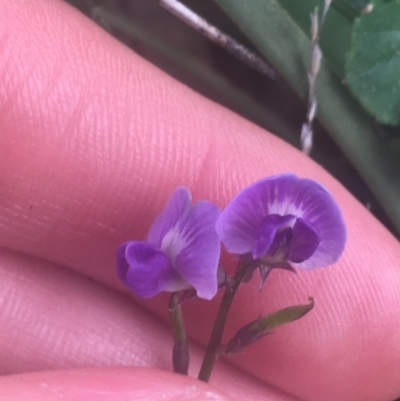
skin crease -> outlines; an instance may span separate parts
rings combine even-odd
[[[245,323],[278,308],[306,301],[309,294],[315,298],[316,308],[303,319],[281,328],[241,354],[228,358],[234,365],[248,373],[238,380],[239,370],[227,367],[210,382],[237,399],[242,399],[246,388],[253,389],[255,397],[281,401],[299,398],[309,401],[391,401],[400,395],[400,341],[398,332],[400,269],[400,248],[398,242],[337,182],[315,163],[277,138],[179,84],[123,46],[66,4],[55,0],[0,0],[0,136],[0,212],[1,282],[9,283],[0,290],[1,318],[0,349],[2,373],[17,373],[84,366],[123,365],[135,364],[164,368],[164,355],[144,329],[150,323],[154,334],[167,342],[171,333],[154,314],[166,320],[166,295],[147,301],[120,299],[116,291],[126,291],[116,277],[114,255],[116,245],[128,239],[143,239],[151,223],[177,185],[189,186],[195,199],[210,199],[223,207],[240,189],[262,177],[286,171],[318,180],[332,192],[343,211],[348,229],[348,242],[345,253],[337,265],[319,270],[292,275],[287,272],[273,272],[260,295],[257,280],[241,288],[227,326],[228,336]],[[184,306],[189,334],[201,344],[206,343],[218,302],[195,301]],[[0,378],[15,395],[14,399],[25,399],[22,392],[50,379],[62,387],[73,382],[76,371],[64,373],[39,373]],[[142,384],[149,387],[148,399],[154,399],[150,376],[179,391],[183,378],[173,375],[166,381],[163,371],[127,371],[123,374],[143,378]],[[104,381],[91,379],[103,375],[97,370],[87,370],[88,387],[100,388]],[[126,337],[134,329],[138,334],[134,349]],[[225,255],[224,265],[234,268],[234,258]],[[128,305],[139,313],[137,319],[129,318]],[[65,399],[79,399],[79,388]],[[94,284],[84,277],[91,276],[105,285]],[[103,374],[112,386],[116,376]],[[116,381],[114,392],[128,384]],[[283,389],[281,394],[265,383]],[[56,263],[81,274],[69,272]]]
[[[8,388],[14,387],[15,393],[21,400],[26,401],[24,393],[37,391],[33,386],[35,379],[47,382],[48,371],[52,369],[63,370],[60,374],[51,379],[64,387],[63,374],[68,374],[71,379],[80,372],[65,372],[69,368],[107,366],[150,367],[170,371],[171,367],[171,327],[132,301],[128,296],[73,271],[33,257],[0,249],[0,274],[1,278],[0,295],[1,305],[0,330],[0,374],[7,375]],[[213,379],[218,388],[240,399],[250,398],[256,401],[296,401],[293,397],[284,394],[221,361],[213,374]],[[204,349],[192,343],[190,375],[195,377],[199,369]],[[29,378],[22,389],[20,383],[23,377],[12,373],[45,371]],[[0,400],[9,400],[8,393],[3,392],[4,386],[0,377]],[[124,370],[137,378],[149,370]],[[173,384],[182,382],[182,376],[171,375],[168,380]],[[104,373],[95,373],[103,376],[102,383],[112,370],[108,368]],[[113,394],[118,393],[118,386],[113,384],[113,377],[105,381],[117,389]],[[148,399],[159,399],[150,390]],[[159,370],[151,373],[157,381]],[[208,390],[219,395],[217,388]],[[148,382],[148,374],[142,382]],[[36,395],[37,399],[42,400],[41,395]],[[133,383],[132,390],[137,390]]]
[[[160,399],[168,401],[177,401],[184,400],[193,401],[197,400],[224,401],[232,400],[229,396],[210,392],[210,387],[195,380],[165,372],[141,368],[109,368],[107,369],[80,369],[73,371],[58,371],[9,376],[2,380],[2,400],[14,401],[22,399],[29,400],[33,397],[42,401],[95,399],[97,401],[119,401],[134,400],[141,401],[151,399],[155,400]],[[16,395],[14,388],[16,384],[24,388]]]

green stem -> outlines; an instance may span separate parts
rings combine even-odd
[[[241,261],[232,280],[232,282],[228,284],[225,290],[217,316],[207,349],[203,361],[198,378],[200,381],[208,382],[215,364],[218,358],[223,333],[225,325],[232,302],[239,286],[246,274],[247,264],[243,261]]]
[[[179,293],[175,291],[171,296],[169,304],[169,311],[173,333],[174,342],[172,359],[173,361],[173,368],[175,373],[180,373],[186,375],[188,374],[189,358],[189,352],[184,321],[183,321],[181,305],[179,303]]]

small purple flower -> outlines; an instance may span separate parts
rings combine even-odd
[[[136,294],[145,298],[151,297],[162,291],[173,292],[191,288],[195,289],[199,298],[210,299],[214,297],[217,291],[217,271],[220,254],[220,242],[215,230],[215,223],[220,214],[219,206],[207,201],[200,201],[191,205],[191,195],[188,189],[184,187],[177,187],[164,209],[154,222],[149,231],[146,241],[128,241],[119,246],[116,253],[117,259],[117,272],[120,279]]]
[[[222,213],[217,221],[216,228],[219,237],[229,252],[241,255],[246,255],[256,261],[257,266],[268,271],[274,267],[290,268],[289,263],[303,269],[313,269],[335,263],[340,257],[343,252],[346,241],[346,229],[342,214],[336,202],[327,190],[315,181],[308,179],[301,179],[292,173],[287,173],[260,180],[241,191],[230,203]]]

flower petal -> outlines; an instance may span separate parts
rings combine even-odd
[[[147,242],[139,241],[131,241],[123,244],[117,249],[117,270],[119,278],[135,293],[144,298],[152,297],[161,291],[178,291],[188,287],[187,283],[183,280],[172,266],[168,256],[162,251]]]
[[[166,234],[176,225],[183,214],[187,213],[190,207],[191,199],[190,191],[185,187],[178,187],[174,191],[165,207],[152,224],[147,237],[148,242],[160,248],[162,243],[162,241]]]
[[[250,253],[253,247],[253,243],[262,220],[270,214],[278,214],[282,216],[290,214],[303,219],[311,224],[318,233],[321,239],[319,246],[310,258],[296,264],[299,268],[311,269],[325,266],[336,262],[343,252],[346,241],[346,227],[340,209],[328,191],[315,181],[307,179],[300,179],[293,174],[287,173],[263,179],[249,186],[239,193],[224,210],[217,222],[216,229],[221,240],[229,252],[240,254]]]
[[[292,240],[290,244],[290,252],[288,256],[288,260],[294,263],[300,263],[310,258],[315,252],[321,242],[321,238],[317,230],[308,222],[302,218],[298,218],[295,223],[293,227],[293,236]]]
[[[288,206],[288,213],[294,214],[312,225],[320,237],[320,242],[317,249],[310,258],[300,263],[295,266],[305,269],[312,269],[336,263],[342,254],[346,243],[346,228],[342,214],[336,202],[328,191],[321,185],[313,180],[305,179],[299,179],[292,191],[290,204]]]
[[[176,227],[171,231],[167,235],[164,239],[162,247],[170,256],[173,264],[182,277],[197,290],[197,295],[202,298],[206,299],[210,299],[214,297],[217,291],[217,272],[220,253],[220,242],[215,230],[215,223],[220,214],[220,210],[218,206],[207,201],[199,201],[192,206],[188,213],[182,216]]]
[[[125,284],[126,284],[126,277],[129,266],[125,256],[126,248],[129,243],[130,242],[125,242],[118,247],[116,251],[117,266],[117,274],[120,280]]]
[[[296,217],[291,215],[281,216],[277,214],[270,214],[263,219],[258,229],[255,237],[252,251],[252,255],[254,259],[256,259],[266,254],[270,247],[274,241],[277,231],[282,227],[284,227],[290,223]],[[275,253],[277,249],[275,249],[271,256]],[[279,243],[276,245],[279,247]]]
[[[276,233],[274,240],[269,249],[266,256],[274,258],[275,260],[277,256],[283,259],[281,260],[286,260],[290,250],[290,245],[292,241],[293,235],[293,230],[290,226]],[[279,250],[279,256],[277,254]]]
[[[228,252],[242,255],[248,253],[252,252],[254,239],[256,238],[257,231],[263,219],[270,214],[278,214],[282,216],[288,214],[287,206],[290,196],[293,187],[299,179],[294,174],[288,173],[262,179],[251,185],[240,192],[228,205],[222,213],[216,224],[216,229],[220,239],[224,244]]]

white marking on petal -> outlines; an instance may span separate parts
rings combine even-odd
[[[291,200],[288,198],[283,202],[278,202],[280,201],[276,200],[273,202],[267,204],[268,211],[267,215],[270,214],[277,214],[283,216],[290,214],[295,216],[298,217],[303,217],[304,213],[304,209],[300,207],[294,205]]]
[[[177,226],[173,227],[164,237],[161,244],[161,249],[168,254],[171,260],[172,265],[175,266],[175,259],[178,254],[188,245],[188,241],[183,234],[178,228]]]

